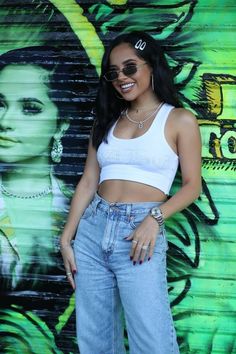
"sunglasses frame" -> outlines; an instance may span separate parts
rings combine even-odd
[[[119,74],[122,72],[124,76],[130,77],[136,74],[138,70],[138,68],[142,66],[147,64],[147,62],[143,62],[145,63],[135,64],[129,64],[125,66],[120,70],[110,70],[106,72],[103,76],[104,79],[109,82],[112,82],[118,79],[119,78]],[[106,75],[111,72],[116,72],[117,76],[117,77],[111,80],[107,79]],[[130,67],[135,67],[136,70],[130,74],[125,73],[125,69],[126,70]]]

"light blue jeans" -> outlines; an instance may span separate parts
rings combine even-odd
[[[164,232],[160,233],[157,238],[154,254],[150,261],[145,261],[141,266],[138,262],[135,267],[129,257],[131,242],[125,239],[145,217],[151,208],[159,203],[108,203],[97,194],[84,213],[79,224],[74,244],[74,250],[77,267],[77,273],[75,277],[76,285],[76,302],[77,336],[79,347],[81,354],[125,354],[122,320],[122,307],[124,311],[130,351],[130,354],[164,354],[179,353],[169,302],[166,277],[166,257],[167,243]]]

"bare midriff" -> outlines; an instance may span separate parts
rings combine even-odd
[[[141,183],[131,181],[123,180],[106,180],[100,184],[98,189],[98,193],[101,197],[109,202],[114,203],[118,202],[123,203],[148,202],[162,202],[166,200],[167,196],[160,190],[154,187]]]

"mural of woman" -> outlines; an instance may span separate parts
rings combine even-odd
[[[52,298],[58,296],[57,291],[58,282],[64,281],[64,271],[62,267],[58,244],[58,237],[64,221],[68,203],[73,187],[58,177],[58,166],[63,156],[63,145],[69,140],[64,136],[70,131],[78,116],[78,106],[81,102],[81,98],[87,90],[86,84],[81,82],[80,75],[84,75],[78,68],[77,57],[66,58],[58,48],[37,46],[18,49],[7,52],[0,57],[0,161],[1,171],[0,194],[0,265],[1,287],[0,291],[4,306],[20,305],[26,310],[36,310],[37,314],[43,315],[44,320],[50,319],[50,326],[55,327],[58,322],[58,316],[62,314],[69,302],[71,292],[68,288],[62,298],[57,304],[59,311],[52,316],[50,314],[53,308]],[[72,157],[64,145],[64,150]],[[34,298],[40,299],[37,303]]]
[[[22,289],[25,276],[32,285],[37,284],[40,274],[48,274],[50,267],[54,266],[53,254],[56,246],[56,231],[59,220],[63,217],[70,194],[64,183],[54,175],[51,161],[60,162],[63,148],[61,140],[69,125],[69,116],[72,110],[66,110],[60,97],[64,97],[64,101],[77,97],[74,91],[68,88],[68,83],[73,72],[67,71],[72,69],[72,65],[66,65],[65,60],[57,51],[51,48],[37,48],[24,48],[9,52],[1,57],[0,72],[0,159],[2,168],[0,189],[1,193],[0,201],[1,219],[0,248],[1,255],[0,262],[0,270],[3,277],[3,288]],[[41,60],[42,53],[47,56]],[[59,89],[54,88],[59,84]]]
[[[80,36],[73,31],[69,21],[57,7],[50,1],[25,0],[23,4],[12,0],[0,0],[1,27],[0,32],[0,164],[1,187],[0,198],[0,353],[7,353],[9,349],[13,352],[56,353],[54,352],[77,353],[77,347],[74,343],[73,299],[71,290],[66,284],[65,275],[57,245],[57,238],[63,225],[70,195],[82,169],[87,147],[88,135],[92,125],[91,104],[94,96],[92,86],[96,85],[96,72],[81,42]],[[63,282],[63,294],[59,291]]]

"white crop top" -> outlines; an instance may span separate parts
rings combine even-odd
[[[106,180],[115,179],[132,181],[146,184],[155,187],[159,189],[168,195],[170,189],[174,179],[177,170],[179,158],[169,145],[166,140],[164,133],[165,124],[167,120],[169,113],[174,107],[165,103],[158,112],[150,128],[140,137],[130,139],[118,138],[113,135],[116,122],[112,127],[108,133],[107,139],[107,143],[103,142],[100,145],[97,152],[97,157],[101,170],[99,184]]]

